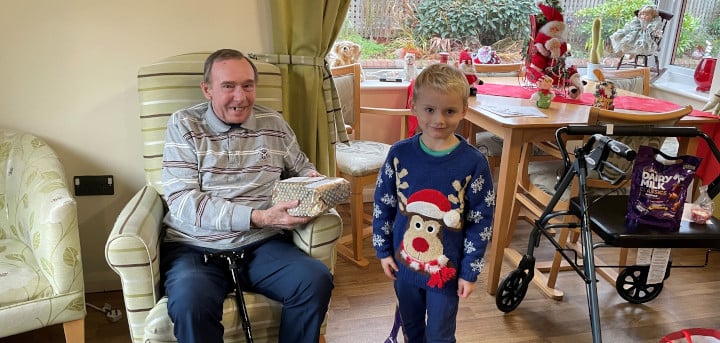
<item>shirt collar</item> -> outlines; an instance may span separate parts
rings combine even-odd
[[[230,130],[231,126],[225,123],[217,117],[212,108],[212,103],[208,101],[208,107],[205,114],[205,121],[207,122],[211,129],[217,132],[226,132]],[[253,111],[245,122],[241,124],[241,127],[249,130],[256,131],[257,127],[257,123],[256,119],[254,115],[254,106]]]

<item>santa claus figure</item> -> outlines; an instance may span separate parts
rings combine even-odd
[[[460,52],[459,57],[459,63],[458,67],[465,75],[467,79],[470,86],[470,96],[475,96],[477,93],[477,89],[474,84],[482,84],[482,81],[479,80],[475,72],[475,70],[471,56],[467,49],[465,49]]]
[[[530,65],[527,71],[527,78],[532,82],[536,82],[546,75],[551,77],[554,81],[554,85],[558,87],[572,86],[569,95],[572,99],[580,96],[584,85],[574,66],[566,67],[564,62],[567,51],[567,44],[564,36],[566,27],[563,16],[557,9],[538,2],[538,6],[547,20],[547,21],[538,31],[534,39],[534,52],[531,53],[530,60]]]

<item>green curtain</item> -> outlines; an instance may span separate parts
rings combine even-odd
[[[279,65],[283,79],[283,114],[296,133],[302,149],[316,166],[320,173],[330,176],[336,176],[335,153],[334,142],[348,140],[339,104],[325,56],[332,46],[341,28],[347,14],[350,0],[270,0],[275,55],[262,55],[261,59]]]

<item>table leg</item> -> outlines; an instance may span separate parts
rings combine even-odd
[[[509,230],[510,224],[516,222],[510,218],[510,213],[514,199],[518,168],[524,133],[522,129],[516,128],[514,129],[508,129],[503,132],[495,133],[504,138],[502,154],[498,176],[498,183],[496,191],[496,206],[494,214],[493,230],[488,267],[489,266],[487,290],[489,294],[494,295],[497,289],[505,249],[509,244],[509,238],[507,234]]]

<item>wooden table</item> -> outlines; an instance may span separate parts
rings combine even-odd
[[[478,95],[470,99],[470,109],[465,117],[467,121],[504,139],[498,175],[497,194],[489,261],[486,266],[489,270],[487,290],[489,294],[495,295],[498,284],[504,254],[520,254],[509,247],[511,239],[508,235],[517,218],[511,218],[510,214],[515,195],[515,186],[518,175],[521,147],[526,142],[554,141],[555,131],[561,127],[574,124],[583,125],[587,123],[589,110],[589,106],[557,102],[553,102],[550,108],[540,110],[548,116],[544,118],[532,117],[503,117],[483,110],[479,105],[486,104],[517,106],[535,106],[531,100],[487,95]],[[698,127],[703,124],[717,122],[717,119],[686,116],[678,122],[678,126],[693,126]],[[680,154],[693,154],[697,147],[697,139],[680,139]],[[517,84],[517,78],[489,78],[482,79],[488,83],[496,83]],[[557,290],[545,290],[547,296],[558,299]],[[561,292],[559,298],[563,297]]]

